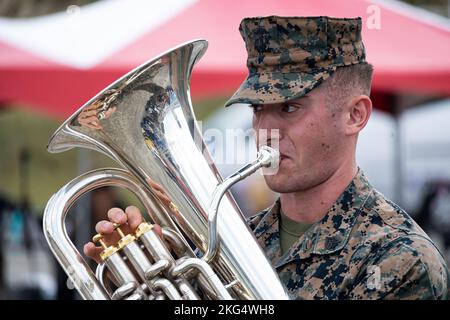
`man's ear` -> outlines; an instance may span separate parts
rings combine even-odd
[[[348,135],[354,135],[359,133],[365,126],[370,117],[372,110],[372,103],[370,98],[366,95],[359,95],[351,100],[349,105],[348,114],[345,133]]]

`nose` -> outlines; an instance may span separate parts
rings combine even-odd
[[[257,143],[258,146],[262,145],[266,145],[276,147],[282,137],[282,125],[276,115],[275,108],[265,107],[253,115],[253,128],[255,131]]]

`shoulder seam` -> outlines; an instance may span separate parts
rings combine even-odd
[[[425,269],[428,283],[429,288],[433,295],[434,300],[435,299],[438,299],[434,291],[432,283],[433,283],[430,277],[430,272],[428,267],[423,261],[422,256],[419,256],[417,262],[415,263],[419,262],[424,269]],[[416,250],[408,245],[409,244],[401,244],[405,246],[413,252],[416,252]],[[411,267],[409,270],[410,270],[413,268]]]

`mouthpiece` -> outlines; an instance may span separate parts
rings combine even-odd
[[[274,167],[278,166],[279,162],[280,155],[279,151],[266,145],[262,145],[264,146],[261,146],[258,155],[258,159],[263,167]]]

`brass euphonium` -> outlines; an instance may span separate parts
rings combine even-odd
[[[288,299],[285,289],[246,224],[241,212],[228,190],[230,186],[262,167],[278,164],[277,150],[262,146],[256,160],[226,179],[222,180],[208,153],[195,119],[189,95],[189,82],[193,66],[206,51],[207,41],[196,40],[177,47],[136,68],[99,93],[62,124],[52,137],[48,146],[49,152],[60,152],[76,147],[90,148],[102,152],[117,161],[124,169],[105,168],[89,172],[74,179],[59,190],[48,202],[43,219],[44,233],[50,248],[76,288],[84,299]],[[96,235],[93,240],[103,244],[102,262],[94,273],[68,237],[65,226],[65,219],[71,205],[84,193],[108,185],[123,187],[135,193],[146,209],[151,221],[142,223],[134,234],[124,235],[117,226],[121,239],[117,244],[109,247],[102,242],[102,235]],[[152,229],[152,223],[162,226],[162,238]],[[98,123],[90,121],[93,115],[98,119]]]

